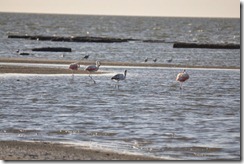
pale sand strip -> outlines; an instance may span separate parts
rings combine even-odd
[[[44,67],[40,67],[34,66],[36,67],[30,66],[26,66],[8,65],[1,65],[0,63],[0,74],[3,73],[15,73],[32,74],[72,74],[72,70],[68,69],[68,67],[67,65],[67,69],[63,68],[58,68]],[[78,70],[73,72],[75,73],[73,74],[88,74],[88,72],[83,70]],[[94,72],[91,74],[99,74],[104,73],[106,72],[99,71],[98,72]]]
[[[240,67],[230,66],[231,67],[212,66],[193,66],[185,65],[173,64],[155,63],[137,63],[119,62],[114,62],[104,61],[100,61],[101,65],[114,66],[132,66],[151,67],[166,67],[185,68],[205,68],[224,69],[240,69]],[[0,58],[0,62],[17,63],[32,63],[51,64],[66,64],[68,65],[78,61],[72,60],[50,60],[42,59],[24,58],[2,58],[4,57]],[[81,60],[78,62],[82,65],[86,65],[95,64],[95,61],[87,60]],[[70,70],[69,72],[71,72]]]
[[[126,154],[113,152],[110,151],[98,150],[86,148],[79,146],[74,146],[55,143],[45,142],[33,142],[11,141],[0,141],[0,160],[165,160],[165,159],[153,157],[148,157],[141,155]]]

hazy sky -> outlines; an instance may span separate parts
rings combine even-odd
[[[0,12],[15,12],[48,13],[80,14],[105,15],[122,15],[145,16],[180,16],[203,17],[240,17],[240,0],[0,0]]]

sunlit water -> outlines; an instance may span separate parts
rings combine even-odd
[[[100,70],[108,73],[91,76],[97,81],[95,85],[87,75],[75,75],[73,79],[71,75],[0,74],[0,102],[1,106],[0,115],[0,140],[20,140],[66,142],[122,152],[142,154],[170,159],[198,160],[225,159],[236,160],[240,159],[240,70],[236,69],[229,70],[225,69],[186,69],[191,78],[182,85],[184,89],[180,90],[179,85],[175,80],[176,76],[183,68],[124,67],[110,67],[101,65]],[[11,33],[18,34],[40,35],[83,36],[88,30],[91,35],[117,37],[147,39],[163,39],[170,42],[177,41],[219,43],[225,42],[240,43],[240,23],[238,19],[208,19],[178,18],[153,18],[73,16],[17,14],[0,14],[1,29],[0,56],[5,57],[31,58],[38,59],[81,59],[84,55],[89,54],[89,60],[130,62],[141,63],[148,56],[151,63],[154,58],[158,59],[157,63],[167,63],[167,59],[173,58],[172,64],[182,64],[190,66],[218,66],[227,67],[232,66],[236,67],[240,66],[240,50],[180,49],[173,49],[173,43],[145,43],[141,42],[119,43],[79,43],[57,42],[45,42],[7,38],[7,34]],[[73,51],[69,53],[55,53],[31,52],[30,49],[43,46],[58,46],[71,47]],[[119,89],[111,78],[115,73],[123,73],[126,68],[128,70],[127,79],[119,83]],[[16,48],[31,53],[31,56],[19,56],[15,53]],[[55,67],[68,68],[68,65],[55,65]],[[50,65],[40,65],[45,67]]]

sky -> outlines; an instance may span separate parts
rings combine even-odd
[[[13,12],[36,13],[42,13],[65,14],[75,14],[98,15],[127,15],[134,16],[162,16],[185,17],[221,17],[236,18],[240,18],[240,0],[0,0],[0,12]]]

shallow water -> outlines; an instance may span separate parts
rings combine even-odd
[[[175,80],[176,76],[183,68],[127,67],[110,67],[101,65],[100,70],[108,73],[93,76],[97,83],[93,83],[87,75],[75,75],[74,79],[69,75],[0,74],[0,102],[1,106],[0,115],[0,140],[20,140],[65,142],[116,151],[142,154],[170,159],[197,160],[213,160],[217,159],[240,160],[240,69],[186,69],[191,78],[183,84],[183,90],[180,90],[179,85]],[[79,60],[89,53],[91,62],[95,60],[117,62],[142,63],[148,57],[148,63],[153,63],[152,59],[157,58],[157,63],[178,64],[190,66],[203,66],[240,67],[240,49],[231,50],[215,49],[183,49],[173,48],[173,41],[208,43],[240,43],[240,19],[178,18],[130,17],[80,16],[0,13],[0,57],[19,58]],[[165,40],[165,43],[130,42],[126,43],[81,43],[41,41],[17,39],[7,39],[8,34],[31,35],[37,35],[84,36],[88,34],[92,36],[131,38],[136,39],[154,39]],[[31,48],[48,47],[72,47],[72,53],[48,52],[32,52]],[[123,73],[125,69],[129,70],[126,81],[120,82],[119,89],[115,87],[116,83],[110,80],[115,73]],[[68,65],[44,65],[34,64],[38,66],[68,68]],[[21,56],[16,53],[17,48],[32,55],[26,56]],[[170,63],[166,62],[170,58],[174,60]]]
[[[239,159],[240,155],[240,70],[198,70],[192,69],[188,70],[191,79],[183,84],[183,90],[179,90],[179,84],[175,82],[175,77],[180,69],[135,68],[129,67],[126,81],[120,83],[119,89],[115,87],[115,82],[109,80],[113,74],[93,75],[97,83],[93,83],[87,75],[75,75],[74,79],[69,75],[32,75],[4,74],[0,76],[1,84],[0,88],[2,109],[0,114],[1,118],[1,140],[33,140],[56,141],[67,141],[77,143],[84,143],[88,142],[91,147],[105,148],[120,151],[142,153],[147,155],[183,159]],[[116,73],[122,73],[125,69],[117,68],[101,68],[101,70],[110,71]]]

